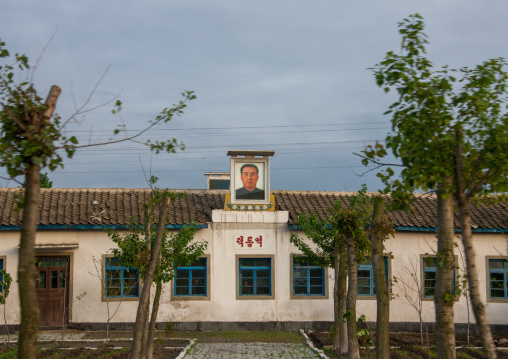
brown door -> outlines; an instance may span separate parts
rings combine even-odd
[[[37,280],[37,289],[40,313],[40,326],[61,326],[68,324],[68,310],[69,306],[68,299],[69,275],[70,261],[68,256],[38,256],[36,260]]]

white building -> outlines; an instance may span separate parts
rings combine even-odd
[[[175,280],[165,286],[158,318],[162,325],[171,321],[176,329],[199,329],[230,330],[241,329],[292,330],[303,328],[328,329],[333,321],[333,270],[298,266],[291,257],[299,251],[289,242],[290,232],[299,231],[295,224],[299,214],[316,212],[323,218],[335,201],[347,202],[349,193],[329,192],[272,191],[274,211],[226,210],[228,190],[183,190],[189,195],[171,203],[167,228],[174,231],[193,222],[200,225],[195,240],[208,242],[208,248],[204,257],[188,268],[182,268],[178,275],[178,286]],[[63,300],[70,305],[64,321],[71,327],[84,328],[104,327],[107,320],[107,306],[121,306],[111,321],[118,327],[132,324],[135,319],[139,289],[136,272],[123,270],[117,262],[109,258],[113,244],[103,230],[107,226],[125,231],[131,217],[141,218],[141,206],[151,193],[145,189],[42,189],[39,225],[36,241],[39,302],[42,326],[61,326],[63,312],[59,309]],[[390,320],[395,330],[417,328],[418,315],[403,296],[401,280],[414,285],[405,270],[413,265],[425,292],[423,298],[423,317],[425,322],[434,323],[434,306],[432,295],[434,272],[433,255],[436,248],[436,224],[435,197],[421,195],[414,204],[414,213],[394,212],[389,215],[396,230],[395,237],[386,241],[388,277],[399,277],[392,289],[394,297],[391,301]],[[474,241],[482,299],[487,303],[487,314],[494,331],[506,330],[508,322],[508,266],[507,261],[508,204],[501,203],[492,207],[474,207],[472,213]],[[14,210],[15,197],[20,189],[2,188],[0,195],[0,263],[13,277],[13,285],[7,303],[7,320],[9,324],[18,324],[20,320],[18,290],[16,285],[19,236],[21,214]],[[358,314],[365,314],[369,321],[375,321],[376,310],[370,264],[359,267]],[[100,260],[122,277],[119,294],[107,298],[109,292],[103,290],[94,267],[93,258]],[[455,323],[467,323],[466,299],[462,296],[455,306]],[[458,273],[463,270],[457,247]],[[101,273],[109,268],[99,267]],[[114,275],[109,285],[114,286]]]

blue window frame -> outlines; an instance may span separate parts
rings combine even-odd
[[[308,262],[298,260],[293,257],[293,295],[298,296],[323,296],[325,292],[324,268],[318,266],[312,265]]]
[[[508,299],[508,261],[504,259],[488,259],[489,273],[489,294],[490,298],[495,299]]]
[[[239,292],[240,296],[271,296],[272,291],[271,284],[271,258],[239,258]]]
[[[178,267],[176,270],[174,290],[174,296],[207,296],[207,258],[201,258],[187,266]]]
[[[357,273],[357,296],[376,296],[375,290],[374,279],[373,267],[371,258],[367,257],[364,261],[358,264]],[[388,285],[388,257],[384,257],[385,275],[385,279]]]
[[[121,260],[117,258],[106,258],[105,272],[106,274],[106,286],[105,295],[112,298],[139,297],[139,277],[137,269],[123,266]]]
[[[435,292],[436,280],[436,268],[437,264],[436,257],[423,257],[423,293],[424,297],[430,298],[434,297]],[[455,293],[455,268],[453,274],[453,293]]]

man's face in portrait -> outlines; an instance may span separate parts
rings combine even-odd
[[[249,191],[251,191],[255,189],[259,176],[255,167],[245,167],[242,169],[241,178],[244,187]]]

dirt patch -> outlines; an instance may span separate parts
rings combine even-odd
[[[420,358],[436,358],[435,346],[436,342],[434,333],[424,334],[423,338],[424,342],[423,347],[421,343],[421,337],[419,333],[409,333],[402,332],[398,333],[390,333],[391,359],[406,358],[412,358],[416,359]],[[470,336],[468,345],[466,335],[457,335],[456,340],[457,349],[457,357],[466,358],[484,358],[484,351],[476,347],[481,347],[481,341],[479,337],[475,336]],[[308,332],[309,337],[313,342],[315,346],[325,351],[326,355],[332,358],[337,358],[344,359],[337,353],[330,349],[332,343],[328,332]],[[375,358],[375,349],[360,349],[360,354],[362,358]],[[508,350],[498,347],[498,359],[508,359]],[[359,339],[360,346],[365,346],[366,342],[366,337]],[[375,333],[369,336],[375,344]],[[503,338],[495,335],[494,339],[499,340]]]
[[[98,359],[102,358],[121,359],[128,359],[130,356],[130,352],[132,341],[113,340],[106,343],[103,341],[95,341],[91,342],[81,341],[51,342],[43,342],[39,343],[39,347],[38,358],[52,358],[56,359],[79,358],[89,358]],[[185,340],[176,340],[169,339],[165,340],[157,340],[154,346],[154,359],[173,359],[177,357],[181,351],[189,342]],[[0,357],[7,359],[17,357],[16,345],[10,345],[4,344],[0,346]]]

